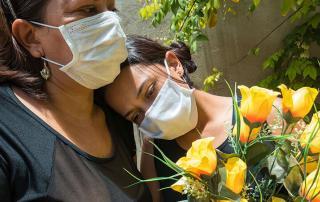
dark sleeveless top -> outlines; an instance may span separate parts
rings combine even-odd
[[[155,139],[154,142],[164,153],[168,158],[174,162],[178,161],[181,157],[185,156],[187,151],[180,147],[176,140],[167,140]],[[165,180],[163,181],[159,181],[160,187],[162,189],[161,193],[163,198],[165,202],[173,202],[185,200],[187,199],[186,195],[183,195],[169,188],[176,181]],[[173,174],[177,174],[168,167],[159,161],[155,159],[155,166],[158,178],[159,177],[165,177],[175,175]],[[225,153],[233,153],[234,151],[231,145],[227,139],[217,149]],[[155,149],[154,150],[154,154],[159,157],[161,156],[159,152]],[[235,121],[235,116],[233,111],[232,121],[232,125],[234,125]],[[168,188],[169,189],[164,189],[164,188]]]
[[[97,158],[80,150],[77,146],[71,143],[28,109],[16,98],[11,88],[5,85],[0,85],[0,202],[20,201],[41,201],[86,202],[90,201],[109,202],[132,202],[136,201],[147,202],[152,200],[147,187],[143,184],[128,188],[126,187],[137,181],[123,170],[126,169],[133,174],[140,177],[140,175],[132,158],[132,151],[130,151],[127,139],[132,136],[132,125],[116,114],[108,108],[104,108],[108,125],[111,135],[113,143],[113,155],[109,158]],[[131,139],[131,143],[135,142]]]

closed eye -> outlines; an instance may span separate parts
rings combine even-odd
[[[85,7],[81,9],[81,11],[91,15],[97,14],[98,12],[98,8],[97,10],[96,6],[87,6],[89,7]]]
[[[156,87],[157,81],[153,81],[155,82],[152,82],[150,86],[148,88],[145,95],[145,98],[149,99],[153,97],[154,96]]]

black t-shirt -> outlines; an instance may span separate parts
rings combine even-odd
[[[127,189],[127,186],[137,181],[124,171],[124,168],[137,176],[140,176],[132,160],[128,147],[125,142],[124,137],[128,137],[133,136],[131,126],[125,121],[117,115],[107,109],[106,114],[109,129],[112,137],[114,152],[112,158],[96,158],[82,151],[58,133],[28,109],[18,100],[9,86],[3,85],[0,88],[0,202],[15,201],[45,201],[82,202],[95,201],[99,202],[118,201],[124,202],[129,201],[140,201],[147,202],[152,200],[150,194],[144,183]]]

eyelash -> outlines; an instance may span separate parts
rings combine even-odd
[[[153,95],[155,91],[156,84],[157,82],[156,81],[152,83],[148,89],[145,96],[147,99],[150,99]]]
[[[93,6],[91,7],[83,8],[82,11],[89,14],[94,14],[98,12],[97,8]]]

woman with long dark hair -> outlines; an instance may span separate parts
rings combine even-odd
[[[234,123],[234,119],[233,106],[231,97],[225,97],[213,95],[194,88],[191,80],[188,75],[198,69],[191,56],[189,48],[183,43],[174,43],[169,46],[165,46],[153,40],[139,36],[132,36],[127,38],[128,59],[121,66],[121,72],[114,82],[106,87],[105,101],[116,111],[127,119],[137,124],[141,132],[147,137],[142,147],[143,152],[141,162],[141,172],[145,178],[162,177],[167,177],[176,174],[161,162],[154,159],[150,154],[160,157],[161,155],[157,150],[153,151],[153,145],[149,142],[150,138],[154,139],[154,143],[174,162],[185,155],[187,150],[191,147],[192,142],[200,138],[214,136],[214,146],[224,153],[232,153],[233,149],[228,140],[228,131]],[[149,184],[155,201],[162,199],[169,202],[185,200],[186,197],[168,188],[174,182],[167,180]],[[272,120],[276,111],[275,108],[268,119]],[[160,192],[156,192],[159,188],[164,189]],[[279,99],[275,104],[279,107]]]
[[[135,181],[126,173],[124,169],[139,175],[132,158],[132,153],[123,137],[133,132],[130,124],[115,114],[105,106],[96,104],[94,97],[94,90],[111,83],[120,72],[120,64],[127,56],[127,51],[125,47],[125,36],[119,23],[119,17],[112,11],[115,10],[113,0],[1,0],[0,15],[0,152],[0,201],[111,201],[150,201],[150,195],[144,184],[131,188],[125,188]]]

